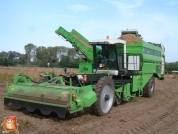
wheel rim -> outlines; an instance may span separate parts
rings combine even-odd
[[[153,92],[154,88],[154,83],[152,79],[151,84],[151,89],[150,87],[151,94]]]
[[[104,86],[102,91],[100,100],[101,108],[101,109],[103,113],[107,113],[111,108],[113,103],[114,94],[114,90],[112,89],[111,85],[108,84]]]

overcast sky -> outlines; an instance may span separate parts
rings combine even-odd
[[[120,31],[127,29],[137,29],[142,36],[145,41],[149,42],[160,43],[164,45],[166,49],[166,61],[171,62],[178,61],[178,0],[108,0],[62,0],[0,0],[0,51],[14,51],[24,53],[24,46],[29,43],[32,43],[37,46],[60,46],[73,47],[70,43],[66,42],[55,34],[55,30],[60,26],[64,27],[66,30],[70,31],[74,29],[81,33],[85,37],[89,40],[102,39],[109,35],[111,39],[116,38],[120,36]]]

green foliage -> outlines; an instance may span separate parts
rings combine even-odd
[[[68,56],[62,55],[61,58],[60,63],[60,67],[69,67],[69,65],[70,57]]]
[[[23,55],[19,53],[14,51],[10,51],[6,52],[2,51],[1,53],[0,51],[0,65],[3,66],[14,66],[21,63],[20,60],[20,59],[22,56]]]
[[[59,65],[61,66],[59,67],[63,67],[78,68],[79,66],[79,64],[82,60],[77,54],[74,48],[68,48],[68,50],[67,55],[62,55],[60,59]]]
[[[33,61],[35,58],[36,50],[36,46],[34,44],[30,43],[26,45],[25,45],[24,49],[25,47],[26,57],[27,65],[30,65],[31,61]]]
[[[166,63],[165,65],[165,69],[166,73],[172,73],[172,71],[178,71],[178,61],[176,62]]]

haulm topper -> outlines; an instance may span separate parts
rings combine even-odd
[[[68,32],[61,27],[55,32],[62,36],[74,46],[79,51],[86,57],[87,61],[79,66],[79,74],[71,73],[66,73],[53,77],[47,81],[41,82],[35,82],[31,76],[27,76],[22,73],[14,75],[12,85],[6,85],[7,91],[4,97],[4,105],[16,109],[26,108],[27,111],[32,112],[36,109],[40,110],[43,115],[48,115],[52,112],[56,112],[59,117],[65,118],[66,112],[75,113],[82,110],[87,107],[92,107],[95,114],[100,116],[108,114],[114,104],[118,105],[123,101],[127,101],[136,96],[152,97],[155,89],[155,78],[162,80],[164,79],[164,69],[165,57],[164,53],[165,49],[163,45],[143,41],[142,37],[138,34],[137,30],[131,30],[121,31],[121,36],[117,39],[108,39],[89,41],[80,34],[74,30],[73,32]]]

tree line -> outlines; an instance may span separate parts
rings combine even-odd
[[[5,51],[0,52],[0,65],[3,66],[16,66],[17,64],[27,66],[32,66],[30,65],[36,66],[43,67],[47,66],[47,63],[50,63],[52,66],[57,67],[65,67],[78,68],[79,63],[84,60],[81,58],[80,58],[75,49],[76,48],[68,48],[64,46],[47,47],[41,46],[38,47],[31,43],[28,44],[24,46],[25,52],[25,54],[22,54],[18,52],[13,51],[3,52]],[[169,62],[171,63],[166,62],[165,65],[165,71],[166,73],[170,73],[173,71],[178,71],[178,61],[176,62]]]
[[[174,62],[167,63],[166,61],[165,66],[165,72],[168,73],[174,73],[178,74],[178,61]]]
[[[75,48],[70,48],[63,46],[48,47],[40,46],[38,47],[31,43],[30,43],[24,46],[25,52],[25,54],[22,54],[18,52],[13,51],[3,52],[5,51],[0,52],[0,65],[3,66],[14,66],[18,65],[27,66],[33,66],[46,67],[48,62],[51,66],[58,67],[66,67],[77,68],[80,62],[84,60],[81,58],[80,57],[75,50]]]

